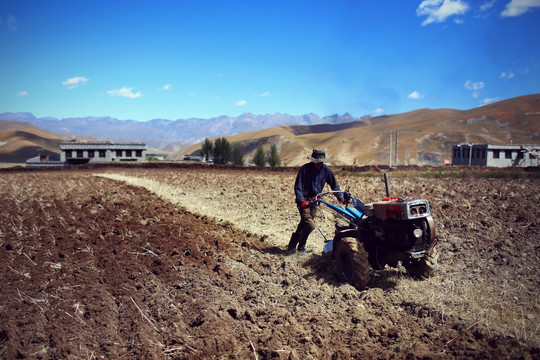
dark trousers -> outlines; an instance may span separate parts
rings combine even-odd
[[[288,250],[294,250],[298,246],[299,251],[305,250],[305,246],[309,235],[316,227],[314,220],[316,216],[317,211],[317,207],[316,205],[303,209],[300,205],[296,205],[299,211],[300,217],[300,221],[295,232],[292,235],[290,241],[288,245]]]

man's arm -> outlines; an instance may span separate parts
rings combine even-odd
[[[304,168],[301,168],[297,175],[294,187],[296,199],[297,202],[300,203],[306,202],[306,200],[303,194],[303,184],[305,175],[303,169]]]

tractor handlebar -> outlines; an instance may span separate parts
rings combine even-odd
[[[351,201],[351,199],[356,206],[355,202],[354,198],[353,198],[348,190],[344,191],[329,191],[320,193],[316,195],[314,200],[310,201],[315,204],[321,203],[328,204],[328,202],[322,199],[322,197],[331,194],[343,194],[345,208]]]

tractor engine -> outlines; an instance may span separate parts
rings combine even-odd
[[[435,234],[434,223],[430,213],[429,201],[420,199],[407,201],[395,197],[391,197],[372,204],[373,208],[372,212],[373,218],[372,227],[373,225],[380,230],[376,231],[384,243],[378,245],[383,247],[405,252],[414,258],[423,256],[427,250],[434,244]]]

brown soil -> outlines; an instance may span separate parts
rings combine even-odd
[[[396,176],[392,186],[400,195],[427,198],[432,204],[439,237],[440,267],[436,277],[422,282],[408,278],[401,267],[374,272],[368,289],[361,292],[336,280],[330,255],[321,254],[322,236],[312,235],[309,241],[310,256],[285,256],[283,249],[298,220],[291,197],[295,173],[188,169],[112,169],[93,171],[0,172],[0,271],[2,278],[0,297],[0,358],[131,359],[331,359],[363,358],[402,359],[490,358],[540,358],[539,247],[540,179],[427,179]],[[353,175],[337,175],[341,184],[367,201],[379,200],[384,190],[378,177],[360,177]],[[321,212],[320,224],[324,230],[334,218]]]

